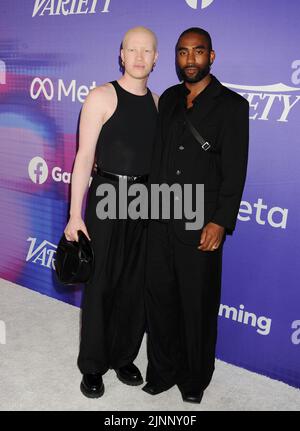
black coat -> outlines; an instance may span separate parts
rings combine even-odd
[[[212,74],[212,79],[209,85],[193,100],[193,108],[188,111],[189,119],[198,131],[212,146],[208,151],[204,151],[192,134],[187,126],[183,110],[186,102],[186,97],[189,92],[184,83],[169,88],[161,96],[159,102],[159,128],[154,150],[150,178],[150,183],[204,184],[204,225],[209,222],[213,222],[224,227],[229,235],[234,231],[246,177],[248,153],[249,129],[249,104],[246,99],[222,85]],[[172,220],[176,234],[181,241],[194,244],[199,243],[200,231],[185,230],[186,219],[181,220]]]

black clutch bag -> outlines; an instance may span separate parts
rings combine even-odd
[[[54,265],[58,280],[64,284],[71,285],[79,283],[85,283],[89,281],[92,275],[94,267],[94,253],[90,241],[84,233],[80,229],[78,232],[78,241],[68,241],[65,236],[65,234],[63,234],[57,246],[56,257]]]

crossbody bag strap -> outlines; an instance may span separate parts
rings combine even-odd
[[[193,125],[189,119],[184,108],[183,109],[185,119],[190,131],[194,137],[201,146],[201,148],[205,151],[207,151],[211,146],[208,141],[207,141],[202,137],[198,131]]]

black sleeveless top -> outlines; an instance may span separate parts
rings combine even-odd
[[[96,158],[98,167],[106,171],[123,175],[142,175],[150,173],[151,156],[155,137],[158,113],[150,90],[147,88],[147,94],[143,96],[135,95],[127,91],[120,86],[117,81],[110,82],[114,86],[118,100],[116,110],[103,126],[99,135],[96,147]]]

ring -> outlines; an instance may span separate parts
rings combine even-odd
[[[219,247],[213,246],[212,249],[217,249]]]

